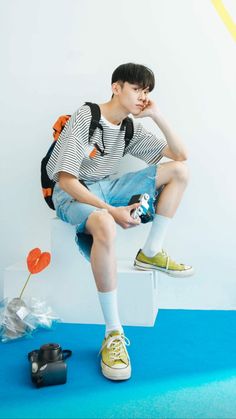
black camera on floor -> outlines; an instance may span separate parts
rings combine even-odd
[[[28,353],[28,359],[31,364],[31,378],[33,383],[38,387],[53,385],[62,384],[66,383],[67,377],[67,366],[64,360],[71,356],[72,352],[69,350],[63,350],[59,344],[53,343],[48,343],[41,346],[39,350],[34,350]]]

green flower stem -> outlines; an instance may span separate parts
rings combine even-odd
[[[30,278],[31,274],[32,273],[30,273],[23,288],[20,294],[19,298],[21,299],[23,293]]]

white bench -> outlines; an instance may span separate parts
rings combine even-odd
[[[33,296],[37,298],[45,299],[64,322],[81,323],[103,324],[104,320],[98,298],[96,285],[92,273],[91,266],[80,253],[74,239],[75,235],[74,227],[56,218],[51,221],[51,246],[52,260],[49,268],[38,274],[32,276],[23,296],[26,299]],[[130,229],[129,233],[118,226],[118,231],[116,243],[118,262],[118,300],[120,317],[123,325],[150,326],[154,325],[158,310],[158,296],[157,292],[158,280],[158,272],[136,270],[133,266],[133,260],[136,252],[143,243],[146,226],[142,225],[137,228]],[[28,274],[26,262],[6,267],[4,278],[4,297],[12,298],[18,296]]]

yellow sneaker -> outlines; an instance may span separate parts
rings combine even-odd
[[[128,338],[124,336],[124,334],[116,330],[110,332],[106,338],[104,338],[100,352],[101,356],[101,362],[102,374],[107,378],[113,380],[128,380],[131,376],[131,368],[130,359],[126,347],[130,345],[130,342]]]
[[[193,267],[181,263],[177,263],[169,257],[167,253],[163,250],[152,257],[148,257],[143,253],[141,249],[140,249],[136,256],[134,263],[134,266],[139,269],[146,270],[155,269],[153,270],[158,270],[171,276],[176,277],[185,277],[193,275],[194,271]]]

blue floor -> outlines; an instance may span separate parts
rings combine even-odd
[[[216,419],[236,418],[236,311],[160,310],[154,328],[134,327],[125,327],[125,332],[131,343],[129,350],[132,363],[132,378],[125,382],[111,382],[100,374],[98,353],[104,332],[104,326],[69,324],[57,324],[53,330],[38,330],[32,338],[0,345],[1,360],[0,373],[0,418],[163,418],[204,418]],[[59,342],[64,349],[68,348],[73,351],[73,355],[68,361],[68,382],[64,385],[36,389],[31,385],[27,356],[28,352],[47,342]]]

